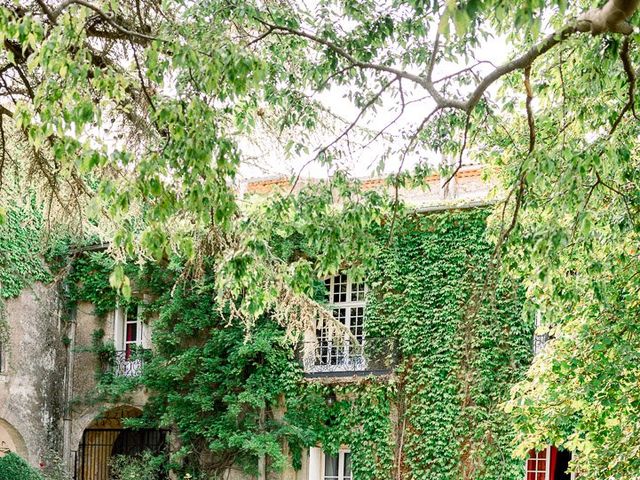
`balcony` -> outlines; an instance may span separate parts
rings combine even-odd
[[[141,375],[146,351],[142,349],[138,349],[134,350],[113,351],[105,358],[103,363],[105,372],[111,373],[115,376],[124,377],[136,377]]]
[[[533,341],[533,352],[535,356],[541,353],[551,338],[550,334],[547,332],[540,334],[534,334]]]
[[[298,351],[298,357],[302,364],[306,378],[361,376],[390,374],[398,363],[398,352],[396,339],[387,338],[366,338],[361,343],[353,339],[339,341],[321,340],[300,343]]]

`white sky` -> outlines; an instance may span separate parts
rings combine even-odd
[[[260,157],[251,165],[243,165],[241,175],[245,179],[294,175],[310,160],[314,158],[317,150],[333,140],[335,135],[320,139],[310,147],[309,155],[287,160],[279,147],[272,144],[262,148],[261,152],[257,150],[255,155]],[[384,146],[379,141],[366,149],[352,147],[350,158],[338,160],[338,164],[348,169],[352,175],[359,177],[368,177],[373,175],[375,166]],[[347,89],[335,87],[316,96],[330,111],[347,121],[339,130],[344,130],[348,124],[356,118],[359,111],[346,96]],[[404,115],[394,126],[385,132],[392,134],[411,133],[422,120],[434,107],[433,102],[427,99],[406,106]],[[383,106],[376,111],[362,117],[359,123],[360,127],[377,131],[385,127],[400,111],[400,102],[387,94],[382,96]],[[476,53],[476,60],[486,60],[496,64],[504,63],[508,58],[510,52],[504,40],[500,38],[494,38],[486,42]],[[436,65],[433,78],[437,79],[460,70],[471,65],[466,63],[458,64],[443,64]],[[302,177],[326,177],[328,173],[327,168],[318,162],[313,162],[304,168]],[[406,102],[423,97],[428,93],[420,87],[415,87],[406,81],[402,81]],[[388,173],[397,171],[400,160],[395,158],[386,162],[384,172]],[[479,65],[474,71],[482,77],[494,68],[490,64]],[[406,160],[404,167],[409,167],[418,161],[418,155]],[[430,162],[441,162],[442,158],[429,159]],[[495,83],[490,92],[498,88]]]

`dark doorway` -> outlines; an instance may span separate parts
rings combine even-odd
[[[111,456],[120,455],[127,455],[131,456],[143,453],[145,450],[149,450],[156,454],[161,453],[165,448],[165,432],[161,430],[149,429],[143,429],[141,430],[122,430],[117,437],[113,445]]]
[[[112,457],[116,455],[123,455],[132,456],[140,454],[147,449],[157,454],[166,450],[166,431],[155,429],[130,430],[126,429],[85,429],[79,449],[76,454],[74,480],[109,480],[109,465]]]
[[[558,450],[557,453],[554,471],[553,480],[571,480],[571,475],[572,474],[568,473],[569,463],[572,457],[572,453],[567,450]]]

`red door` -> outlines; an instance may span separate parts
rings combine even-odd
[[[526,465],[526,473],[525,480],[571,480],[572,476],[568,471],[571,458],[571,452],[566,450],[560,451],[555,446],[551,446],[539,451],[530,450]]]

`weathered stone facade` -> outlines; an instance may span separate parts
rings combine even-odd
[[[57,293],[54,287],[36,284],[16,298],[6,301],[6,313],[10,331],[9,340],[3,347],[4,360],[3,370],[0,374],[0,442],[4,442],[7,449],[15,450],[35,465],[43,462],[49,452],[61,452],[63,440],[63,425],[67,400],[65,393],[65,385],[67,381],[67,347],[64,340],[66,332],[61,320]]]
[[[102,319],[96,317],[91,304],[80,304],[71,312],[70,319],[63,321],[59,296],[55,286],[36,284],[17,297],[6,301],[6,315],[9,326],[9,340],[3,347],[3,368],[0,374],[0,452],[15,451],[34,466],[41,466],[55,457],[64,459],[70,471],[74,468],[76,456],[83,434],[88,427],[103,428],[102,422],[121,407],[139,410],[147,400],[144,392],[135,392],[127,401],[127,405],[111,405],[93,401],[91,396],[96,386],[96,372],[99,367],[96,355],[86,350],[91,346],[93,332],[99,328],[105,330],[105,341],[114,342],[114,314]],[[122,424],[116,419],[119,429]]]

